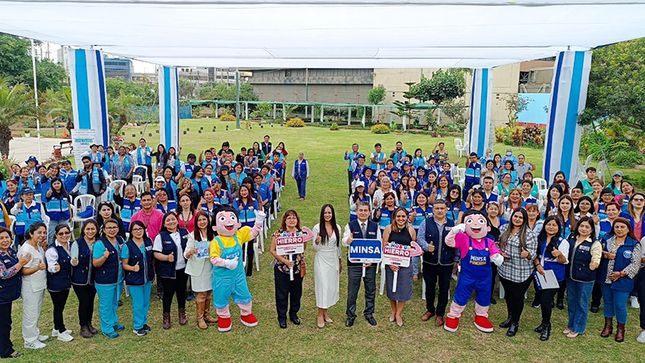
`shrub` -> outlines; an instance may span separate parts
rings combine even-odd
[[[378,134],[388,134],[391,132],[389,127],[387,125],[381,124],[377,124],[373,126],[370,128],[371,133]]]
[[[219,107],[218,110],[218,116],[221,116],[219,117],[226,115],[232,116],[233,114],[233,112],[231,108],[227,107]]]
[[[334,131],[339,130],[339,127],[337,123],[333,123],[330,128],[330,130]]]
[[[236,121],[236,117],[232,115],[225,114],[220,117],[220,121]]]
[[[616,154],[614,158],[614,162],[621,167],[632,168],[643,163],[645,160],[645,156],[637,152],[631,151],[621,151]]]
[[[289,127],[305,127],[305,125],[304,121],[300,118],[296,118],[291,118],[287,121],[286,126]]]

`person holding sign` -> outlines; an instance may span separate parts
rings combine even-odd
[[[296,325],[300,325],[300,321],[297,315],[300,309],[300,301],[302,294],[302,283],[305,271],[304,253],[299,253],[286,256],[277,254],[277,238],[284,232],[294,234],[302,231],[299,214],[294,210],[288,210],[283,215],[280,228],[273,236],[271,246],[271,254],[275,257],[274,267],[276,307],[280,328],[287,329],[287,310],[289,306],[289,319]]]
[[[425,216],[419,228],[418,243],[424,251],[423,266],[423,277],[426,284],[426,311],[420,319],[426,322],[436,315],[435,326],[439,327],[444,325],[444,317],[447,304],[451,277],[458,267],[459,257],[455,248],[447,246],[445,242],[446,237],[454,225],[454,221],[446,218],[447,210],[446,201],[437,198],[433,207],[434,215]],[[439,293],[435,311],[435,287],[439,283]]]
[[[130,224],[130,234],[131,236],[122,249],[121,258],[125,277],[125,281],[132,299],[133,327],[133,332],[138,336],[144,336],[151,330],[147,324],[150,302],[151,288],[155,273],[153,267],[153,241],[147,237],[144,223],[140,221],[135,221]]]
[[[554,277],[558,283],[555,287],[544,288],[543,286],[539,291],[540,298],[539,303],[541,308],[542,322],[534,331],[540,333],[540,340],[545,341],[549,339],[551,330],[551,316],[554,305],[553,300],[559,289],[559,283],[564,282],[566,265],[568,262],[569,244],[567,240],[561,237],[562,229],[559,219],[555,216],[548,216],[545,221],[543,228],[538,236],[538,254],[534,261],[537,271],[534,273],[536,280],[540,278],[536,275],[547,276],[548,270],[553,272],[548,274]],[[546,278],[545,282],[550,283]]]
[[[217,234],[210,246],[210,260],[213,266],[213,305],[216,309],[218,317],[218,331],[223,332],[229,331],[232,327],[229,308],[230,297],[240,308],[242,324],[248,327],[257,327],[258,321],[252,312],[252,297],[248,288],[243,264],[241,260],[243,254],[242,245],[255,239],[261,232],[265,213],[256,210],[256,219],[253,229],[247,226],[241,227],[237,210],[230,206],[221,205],[216,209],[214,217],[215,230]]]
[[[395,322],[399,327],[403,326],[402,313],[406,302],[412,300],[413,296],[412,288],[413,282],[413,271],[412,266],[408,265],[407,267],[390,265],[385,269],[386,273],[387,296],[388,296],[392,310],[390,318],[390,322]],[[399,245],[408,246],[416,239],[416,233],[411,225],[408,224],[408,212],[403,208],[399,207],[394,212],[391,224],[384,229],[383,236],[383,246],[385,250],[385,243],[395,243]]]
[[[201,210],[195,214],[195,228],[193,233],[189,234],[186,248],[183,255],[187,259],[186,274],[190,275],[191,286],[193,291],[197,293],[195,300],[197,316],[197,324],[200,329],[208,329],[207,323],[217,323],[217,319],[210,316],[210,305],[212,297],[213,267],[209,260],[210,245],[214,238],[214,235],[210,219],[205,211]]]
[[[483,332],[493,332],[493,326],[487,317],[490,304],[492,280],[492,273],[491,262],[499,266],[505,261],[492,240],[486,237],[491,230],[491,225],[486,215],[479,211],[471,210],[465,213],[463,219],[464,223],[453,227],[446,237],[445,242],[447,246],[457,248],[460,252],[462,263],[462,268],[451,306],[444,325],[444,329],[454,333],[459,327],[459,319],[473,291],[476,293],[475,316],[475,327]]]
[[[373,316],[375,304],[376,288],[376,274],[377,264],[373,263],[363,263],[351,262],[348,253],[347,270],[348,272],[347,313],[346,327],[353,326],[356,315],[356,302],[362,278],[365,286],[365,309],[363,313],[369,324],[373,326],[378,325]],[[381,233],[378,224],[369,219],[371,205],[367,202],[358,202],[356,209],[357,219],[348,223],[345,227],[342,245],[349,248],[354,239],[358,239],[381,240]]]
[[[333,323],[332,319],[328,316],[328,309],[339,301],[339,275],[342,269],[340,242],[340,226],[336,224],[336,218],[333,206],[329,204],[324,204],[321,210],[320,217],[320,223],[314,226],[313,233],[316,237],[314,241],[313,248],[316,253],[314,264],[316,304],[318,308],[318,327],[323,328],[326,323]]]

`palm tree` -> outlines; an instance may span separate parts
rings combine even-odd
[[[70,87],[63,87],[63,89],[59,91],[49,89],[40,97],[44,100],[40,105],[44,118],[51,120],[59,118],[66,122],[66,127],[70,132],[74,128],[73,111],[71,90]]]
[[[34,117],[36,113],[36,107],[34,103],[32,91],[25,84],[18,84],[11,86],[4,78],[0,78],[0,153],[8,155],[9,151],[9,143],[12,138],[9,126],[26,119],[30,119]]]
[[[122,128],[129,122],[131,122],[138,117],[141,117],[141,110],[137,107],[140,101],[139,97],[120,91],[119,96],[115,99],[108,99],[108,105],[110,124],[110,133],[115,136],[119,134]]]

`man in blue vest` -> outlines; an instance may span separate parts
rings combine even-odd
[[[139,140],[140,146],[136,150],[136,154],[137,164],[140,165],[145,166],[147,171],[148,181],[152,181],[152,162],[151,151],[150,147],[146,147],[146,141],[143,137]]]
[[[352,190],[351,185],[354,178],[354,171],[356,168],[358,156],[360,155],[359,151],[359,145],[355,142],[352,146],[352,152],[350,153],[345,149],[344,160],[348,160],[349,164],[348,169],[348,177],[349,193],[351,196]]]
[[[376,288],[376,264],[369,264],[353,263],[347,260],[348,281],[347,316],[346,327],[353,326],[356,315],[356,302],[362,278],[365,286],[365,305],[364,316],[370,325],[375,326],[377,323],[373,316],[375,304]],[[378,224],[369,219],[370,211],[370,207],[368,203],[364,202],[359,202],[357,206],[357,219],[347,224],[344,231],[342,244],[346,247],[350,246],[354,239],[372,239],[381,240],[381,234]],[[363,266],[365,269],[365,276],[362,277]]]
[[[403,156],[404,158],[407,154],[405,150],[403,150],[401,141],[397,141],[396,144],[395,150],[392,151],[390,155],[390,160],[391,158],[394,162],[396,167],[400,167],[399,163],[402,162]]]
[[[469,156],[465,171],[465,179],[463,193],[463,197],[464,201],[468,196],[468,191],[475,185],[480,184],[481,172],[481,164],[478,163],[478,157],[476,152],[471,152]]]
[[[63,160],[61,163],[62,168],[60,170],[60,176],[63,181],[65,188],[71,196],[75,197],[77,193],[71,193],[75,188],[77,183],[75,179],[78,173],[77,171],[73,170],[70,160]]]
[[[421,318],[422,321],[427,321],[436,315],[435,326],[439,327],[443,325],[445,312],[448,301],[448,294],[450,286],[451,275],[456,272],[459,260],[459,256],[455,248],[449,247],[445,244],[445,238],[448,234],[454,225],[454,221],[446,218],[447,210],[446,201],[438,199],[434,202],[433,211],[434,215],[426,218],[421,224],[417,236],[417,241],[419,245],[424,250],[423,267],[423,277],[426,284],[426,311]],[[437,302],[436,309],[434,304],[435,298],[435,288],[438,282],[439,286],[439,294]]]
[[[90,194],[98,197],[104,193],[106,189],[106,182],[104,174],[102,170],[93,166],[91,156],[82,156],[83,168],[77,175],[75,179],[76,183],[80,183],[79,194]]]
[[[299,196],[299,200],[304,201],[306,194],[306,182],[309,177],[310,172],[310,168],[308,162],[304,157],[304,152],[298,152],[298,159],[294,163],[294,167],[292,173],[292,177],[297,183],[298,192]]]

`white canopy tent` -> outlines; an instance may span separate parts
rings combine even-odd
[[[563,50],[587,50],[602,45],[645,36],[645,1],[601,1],[573,0],[540,2],[528,0],[509,1],[483,0],[366,0],[362,1],[302,0],[253,1],[249,0],[201,1],[146,0],[28,1],[0,0],[0,31],[75,47],[102,49],[106,52],[167,66],[259,67],[409,68],[460,67],[482,68],[553,56]]]

